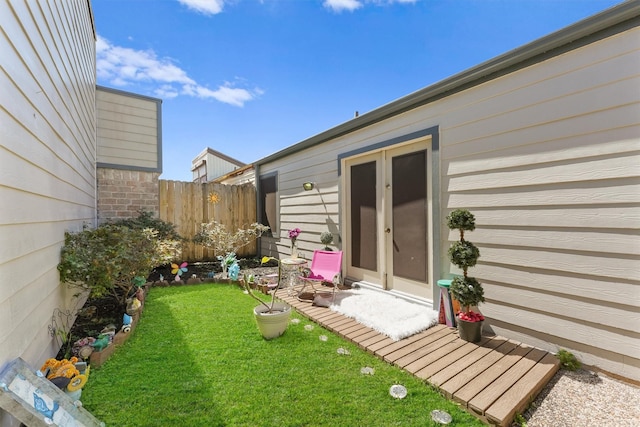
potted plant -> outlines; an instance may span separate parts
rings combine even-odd
[[[290,230],[289,229],[288,236],[291,242],[291,258],[298,258],[298,250],[297,239],[301,232],[301,228],[295,228]]]
[[[270,339],[278,337],[284,333],[288,325],[291,311],[291,307],[284,302],[276,301],[275,294],[279,287],[282,274],[282,270],[280,261],[272,257],[262,257],[261,264],[274,260],[278,262],[278,279],[275,287],[271,292],[271,300],[267,302],[263,300],[254,293],[251,286],[249,278],[246,276],[242,283],[245,290],[249,295],[260,303],[253,311],[259,329],[262,335],[266,339]]]
[[[320,234],[320,239],[321,243],[325,246],[324,249],[326,251],[332,251],[332,249],[327,245],[330,245],[333,241],[333,235],[330,231],[325,231]]]
[[[463,277],[457,276],[451,283],[450,290],[452,297],[458,301],[463,309],[457,316],[457,324],[460,337],[465,341],[476,342],[480,341],[484,316],[471,310],[471,307],[475,306],[484,301],[484,293],[482,285],[473,277],[469,277],[467,271],[469,267],[475,266],[480,254],[478,249],[475,245],[464,238],[464,231],[473,231],[475,227],[475,216],[466,209],[456,209],[447,218],[447,223],[450,230],[458,229],[460,233],[460,240],[452,244],[448,252],[451,262],[463,271]]]

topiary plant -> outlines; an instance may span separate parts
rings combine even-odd
[[[324,250],[329,250],[327,251],[333,250],[327,245],[330,245],[333,241],[333,235],[330,231],[325,231],[320,234],[320,242],[325,246]]]
[[[463,270],[463,276],[455,278],[451,283],[450,290],[452,297],[459,301],[464,310],[458,317],[463,320],[474,322],[482,321],[484,318],[481,314],[472,312],[470,307],[485,301],[483,287],[475,278],[469,277],[467,271],[469,267],[475,266],[480,255],[479,249],[472,243],[464,239],[464,231],[475,231],[475,218],[473,214],[465,209],[456,209],[447,218],[447,224],[450,229],[458,229],[460,234],[460,240],[452,244],[448,252],[451,262],[459,268]]]

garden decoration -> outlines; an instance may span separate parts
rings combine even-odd
[[[218,193],[214,192],[210,192],[208,196],[208,201],[211,203],[215,204],[219,202],[220,201],[220,197]]]
[[[288,233],[288,236],[291,242],[291,257],[294,258],[298,258],[298,254],[297,239],[301,232],[301,228],[293,228],[295,229],[291,229]]]
[[[39,370],[46,378],[59,388],[65,391],[74,392],[80,390],[86,384],[88,375],[88,368],[86,363],[82,362],[75,356],[70,359],[57,360],[54,358],[48,359]]]
[[[174,280],[178,283],[181,279],[182,274],[187,272],[188,270],[188,262],[184,262],[179,265],[175,263],[172,263],[171,266],[172,268],[171,273],[175,275]]]
[[[446,425],[451,423],[452,419],[451,415],[444,411],[438,410],[434,410],[430,412],[432,420],[440,424]]]
[[[237,280],[240,268],[237,261],[236,254],[233,252],[229,252],[222,256],[218,256],[217,258],[220,262],[221,267],[223,276],[223,278],[227,278],[229,275],[233,280]],[[233,277],[231,274],[231,270],[233,270]]]
[[[333,241],[333,235],[330,231],[325,231],[320,234],[320,239],[321,243],[325,246],[324,249],[326,251],[332,251],[332,249],[327,245],[330,245]]]
[[[125,313],[123,316],[123,325],[121,329],[123,333],[129,333],[131,330],[132,324],[132,320],[133,320],[131,316]]]
[[[403,385],[397,384],[395,384],[390,387],[389,394],[393,397],[397,399],[402,399],[406,397],[407,395],[407,389]]]
[[[242,282],[245,292],[260,303],[253,311],[259,330],[265,339],[270,339],[278,337],[284,333],[288,325],[291,312],[291,308],[288,304],[281,302],[275,300],[275,294],[280,285],[280,281],[282,277],[282,269],[280,260],[272,257],[262,257],[261,264],[274,260],[278,262],[278,280],[275,288],[271,293],[271,302],[266,302],[256,295],[251,288],[248,279]]]
[[[478,248],[472,243],[464,239],[464,232],[475,230],[475,216],[465,209],[456,209],[447,218],[448,227],[453,230],[458,229],[460,233],[460,240],[452,244],[448,252],[451,262],[463,271],[463,277],[456,277],[452,282],[450,288],[451,295],[459,302],[463,309],[457,316],[458,331],[461,339],[472,342],[480,342],[484,316],[471,310],[471,306],[475,306],[484,301],[484,293],[482,285],[474,278],[468,276],[467,271],[469,267],[475,266],[480,255]]]

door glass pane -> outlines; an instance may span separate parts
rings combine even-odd
[[[268,177],[260,178],[260,194],[262,211],[259,220],[262,224],[270,227],[270,230],[265,234],[271,236],[278,236],[277,225],[277,183],[276,176]]]
[[[351,246],[352,266],[373,271],[377,271],[377,215],[376,204],[377,200],[376,193],[376,161],[351,166],[350,210],[351,216]]]
[[[423,282],[427,279],[427,197],[426,162],[426,151],[420,151],[392,158],[392,174],[393,262],[393,275]]]

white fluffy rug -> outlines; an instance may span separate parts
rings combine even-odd
[[[336,293],[335,303],[331,305],[330,309],[353,319],[397,341],[429,328],[438,323],[438,313],[423,306],[411,303],[380,291],[364,289],[356,289]]]

